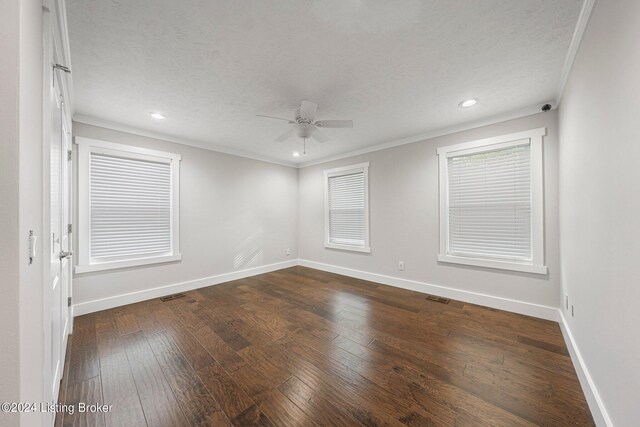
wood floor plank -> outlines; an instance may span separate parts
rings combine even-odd
[[[526,398],[522,397],[521,389],[513,387],[512,382],[505,381],[500,388],[493,389],[493,384],[485,381],[474,381],[478,378],[471,378],[458,371],[453,371],[445,367],[430,363],[414,363],[409,359],[403,357],[402,361],[410,363],[396,363],[392,370],[397,373],[409,371],[413,373],[416,382],[420,377],[432,385],[434,381],[442,382],[438,385],[440,390],[447,391],[449,395],[457,401],[462,398],[466,398],[463,407],[475,407],[476,411],[483,409],[487,414],[500,413],[500,419],[509,419],[510,413],[516,414],[516,418],[509,422],[520,425],[524,422],[521,418],[536,421],[536,411],[541,412],[548,411],[549,407],[540,405],[534,412],[529,410],[532,406],[526,404]],[[484,405],[478,401],[469,400],[469,397],[475,397],[487,401],[491,405]],[[553,410],[543,415],[554,419]],[[375,365],[383,365],[384,361],[377,361]],[[528,392],[530,396],[534,394],[533,390],[529,388]],[[495,370],[502,372],[497,364]],[[497,409],[503,407],[508,413]],[[457,390],[464,392],[460,397]],[[444,400],[441,404],[448,404]],[[392,356],[398,353],[393,351]],[[411,376],[406,376],[407,380]]]
[[[286,397],[278,390],[272,390],[262,395],[259,400],[259,408],[276,426],[305,426],[320,425],[309,417],[290,400]]]
[[[251,346],[240,351],[239,354],[247,363],[251,367],[261,372],[262,375],[268,377],[273,384],[274,388],[288,379],[292,374],[280,363],[276,359],[272,353],[273,349],[260,348],[256,346]]]
[[[171,387],[182,410],[191,425],[216,425],[211,423],[221,416],[217,413],[221,407],[213,398],[193,369],[171,339],[167,333],[159,333],[147,337],[149,344],[155,355]]]
[[[248,318],[243,319],[239,318],[227,322],[231,328],[242,336],[253,345],[264,345],[274,340],[275,339],[264,332],[262,328],[257,328],[254,319]]]
[[[274,380],[265,375],[258,369],[250,365],[245,365],[245,366],[237,370],[230,374],[234,380],[243,390],[246,394],[255,400],[260,395],[278,386],[279,384],[275,384]]]
[[[87,380],[69,385],[67,390],[65,403],[69,405],[73,405],[74,410],[66,413],[63,419],[63,426],[76,427],[74,426],[100,427],[105,426],[104,412],[98,412],[85,410],[81,410],[80,405],[103,405],[101,389],[101,380],[99,376],[95,376]]]
[[[136,316],[136,321],[142,331],[147,335],[164,331],[166,328],[166,324],[156,316],[157,309],[161,303],[153,300],[131,305],[131,312]]]
[[[218,402],[225,413],[231,420],[237,417],[249,408],[256,404],[222,367],[216,363],[216,364],[203,368],[196,372],[213,397]]]
[[[278,390],[301,409],[311,419],[321,425],[350,426],[361,424],[338,409],[332,404],[295,376],[292,376],[284,383],[279,386]]]
[[[143,332],[137,332],[124,337],[126,352],[144,413],[149,426],[160,426],[164,427],[189,425],[163,372]]]
[[[413,403],[405,403],[402,408],[398,405],[401,401],[395,399],[393,394],[381,388],[360,375],[352,369],[343,365],[310,347],[298,343],[294,341],[288,341],[281,344],[286,351],[284,355],[289,358],[291,365],[303,366],[292,370],[308,385],[323,385],[317,389],[327,400],[346,410],[351,417],[366,425],[402,425],[399,419],[409,414],[407,407]]]
[[[529,345],[565,356],[569,356],[568,349],[564,346],[544,341],[539,340],[525,336],[517,335],[517,341],[521,343]]]
[[[252,344],[231,328],[227,323],[223,322],[217,322],[211,325],[211,327],[214,332],[233,349],[237,351],[247,347]]]
[[[57,415],[55,425],[129,425],[133,426],[256,425],[478,426],[483,427],[595,425],[557,323],[456,301],[443,304],[428,300],[424,294],[302,267],[294,267],[184,293],[185,297],[165,302],[155,299],[76,318],[59,403],[102,402],[114,405],[112,414]]]
[[[66,397],[69,375],[70,354],[72,347],[72,341],[74,337],[70,336],[67,342],[65,362],[62,379],[61,380],[58,399],[58,402],[63,403],[67,401]],[[54,427],[59,427],[63,425],[63,420],[65,413],[64,411],[58,411],[55,416],[54,423]]]
[[[211,330],[208,326],[205,325],[194,331],[193,334],[203,348],[222,366],[227,370],[232,372],[246,365],[246,362],[221,338]]]
[[[135,332],[141,330],[137,322],[135,315],[131,313],[126,313],[121,315],[116,316],[116,321],[121,335],[124,335]]]
[[[195,370],[208,366],[214,363],[214,359],[210,355],[197,339],[193,336],[189,330],[182,325],[177,323],[172,323],[166,330],[165,332],[173,341],[191,366]]]
[[[74,323],[74,338],[72,344],[72,349],[69,355],[70,359],[68,374],[68,384],[71,385],[85,381],[99,375],[99,360],[96,336],[96,314],[90,314],[76,319]]]
[[[109,311],[103,311],[96,314],[95,334],[96,334],[97,349],[99,358],[103,358],[110,355],[124,351],[122,346],[121,337],[117,326],[116,319],[113,313]]]
[[[112,409],[104,415],[107,426],[116,426],[120,427],[135,426],[142,426],[146,425],[144,414],[138,393],[130,368],[125,351],[111,354],[105,357],[100,359],[101,371],[101,379],[104,402],[109,405],[112,405]]]
[[[307,338],[298,340],[322,354],[331,362],[330,367],[332,371],[346,376],[349,380],[368,385],[368,388],[378,386],[379,390],[377,394],[385,400],[394,398],[404,403],[396,407],[387,409],[387,413],[393,413],[396,418],[400,420],[417,417],[422,420],[429,420],[431,424],[453,425],[455,415],[452,410],[435,401],[426,406],[415,405],[415,390],[411,388],[407,382],[399,382],[393,374],[395,358],[388,358],[384,355],[372,352],[365,347],[349,340],[343,340],[339,337],[328,344],[315,342]],[[393,389],[393,397],[387,392]]]
[[[232,424],[238,426],[257,426],[270,427],[274,425],[264,413],[259,409],[257,405],[253,405],[240,414],[232,420]]]

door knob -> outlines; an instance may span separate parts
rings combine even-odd
[[[59,254],[59,259],[63,259],[71,257],[74,254],[70,251],[68,252],[62,251]]]

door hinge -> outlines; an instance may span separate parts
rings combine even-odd
[[[72,297],[68,297],[68,307],[71,307],[72,301]]]
[[[70,161],[72,160],[72,150],[67,150],[67,160]]]
[[[54,71],[56,69],[57,69],[70,74],[71,72],[71,70],[67,67],[63,65],[59,64],[53,64]]]
[[[72,224],[68,224],[67,233],[70,234],[72,233]]]

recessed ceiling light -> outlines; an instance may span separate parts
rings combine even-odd
[[[154,112],[150,113],[150,116],[155,119],[161,120],[166,119],[166,118],[167,117],[162,114]]]
[[[477,102],[477,100],[475,99],[468,99],[463,101],[458,105],[463,108],[468,108],[474,106]]]
[[[300,155],[301,154],[297,151],[295,151],[292,153],[293,157],[299,157]]]

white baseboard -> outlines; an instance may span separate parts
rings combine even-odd
[[[568,349],[584,394],[595,422],[597,426],[612,427],[613,424],[607,412],[603,402],[598,392],[594,382],[584,361],[575,341],[565,317],[561,309],[558,309],[558,321],[566,344]]]
[[[219,284],[286,268],[298,265],[297,260],[291,260],[272,264],[208,277],[144,290],[81,303],[73,304],[73,315],[78,316],[107,309],[182,292]]]
[[[557,308],[546,306],[510,299],[473,292],[437,285],[357,270],[306,260],[298,259],[299,265],[325,271],[396,287],[462,301],[526,315],[549,320],[557,321]]]
[[[554,321],[559,320],[556,308],[473,292],[437,285],[341,267],[307,260],[298,259],[218,275],[144,290],[76,304],[72,308],[74,317],[94,312],[186,291],[196,289],[299,265],[396,287],[458,300],[466,302]]]

